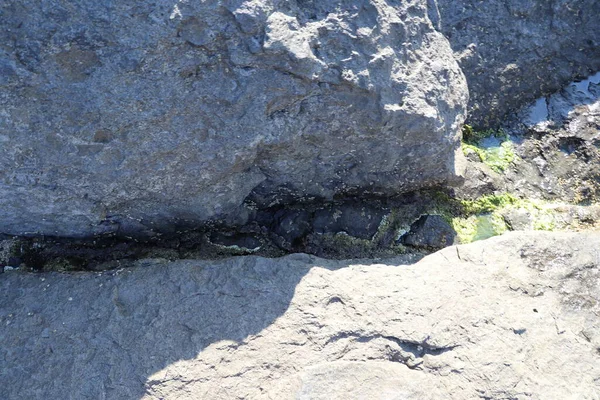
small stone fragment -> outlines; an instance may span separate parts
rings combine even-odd
[[[401,237],[401,242],[406,245],[417,247],[430,248],[441,248],[452,245],[456,237],[456,233],[452,226],[440,215],[425,215],[415,222],[408,233]]]

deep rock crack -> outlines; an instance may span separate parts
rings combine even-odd
[[[371,335],[363,335],[353,332],[341,332],[329,338],[323,348],[340,340],[349,339],[354,343],[368,343],[378,339],[383,339],[393,343],[397,346],[389,346],[386,354],[382,354],[382,358],[387,358],[387,361],[403,363],[409,368],[414,369],[418,368],[423,362],[423,357],[427,355],[434,356],[438,356],[461,346],[458,344],[438,345],[430,343],[430,335],[422,340],[405,339],[394,336],[377,334]],[[345,349],[344,355],[348,353],[349,349]]]

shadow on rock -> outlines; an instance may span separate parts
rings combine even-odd
[[[3,367],[0,373],[0,398],[71,398],[75,399],[122,398],[139,398],[144,395],[147,378],[176,361],[194,359],[208,345],[221,341],[231,341],[232,348],[236,348],[250,336],[258,334],[286,312],[298,284],[313,266],[334,269],[347,265],[298,254],[278,259],[254,257],[234,258],[218,261],[181,261],[167,264],[161,261],[139,261],[136,268],[100,273],[47,274],[5,273],[0,276],[0,341],[3,345],[0,350]]]

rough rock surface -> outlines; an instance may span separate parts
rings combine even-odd
[[[504,124],[504,131],[510,135],[509,140],[516,156],[511,166],[501,173],[494,172],[480,161],[466,163],[465,184],[455,191],[460,197],[476,198],[482,195],[497,192],[510,192],[524,198],[534,198],[578,204],[588,204],[597,202],[600,197],[600,72],[585,80],[567,85],[561,90],[551,95],[537,99]]]
[[[513,233],[469,245],[447,248],[412,265],[399,258],[375,265],[328,261],[304,255],[293,255],[278,259],[247,257],[208,262],[190,260],[171,263],[154,260],[140,261],[135,268],[97,274],[32,274],[17,272],[0,274],[0,397],[4,399],[31,398],[96,399],[100,398],[331,399],[363,398],[374,399],[492,399],[599,399],[600,391],[600,234]]]
[[[410,231],[405,235],[401,237],[402,243],[411,246],[438,249],[452,245],[455,241],[456,233],[451,225],[440,215],[426,215],[419,218],[411,227]]]
[[[596,0],[561,0],[557,1],[537,0],[429,0],[429,14],[435,26],[449,39],[458,61],[467,79],[470,93],[469,122],[478,127],[498,126],[507,113],[516,110],[537,98],[558,90],[571,81],[584,78],[600,70],[600,25],[597,20],[600,13],[600,3]]]
[[[187,1],[165,0],[140,2],[8,0],[0,5],[0,216],[0,233],[81,236],[109,232],[149,234],[166,226],[191,225],[213,219],[232,224],[246,221],[247,204],[260,207],[277,203],[367,193],[386,196],[455,179],[454,159],[468,96],[465,81],[446,39],[434,29],[427,15],[426,1],[391,2],[375,0],[350,1]]]

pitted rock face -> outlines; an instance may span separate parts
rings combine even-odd
[[[538,97],[548,95],[559,90],[571,81],[589,76],[600,70],[600,25],[597,20],[600,13],[600,2],[593,0],[548,1],[544,0],[495,0],[491,1],[473,0],[428,0],[429,6],[428,10],[435,27],[448,38],[468,82],[470,96],[469,113],[469,123],[480,128],[497,127],[509,113],[516,111]]]
[[[10,270],[0,276],[0,356],[2,360],[0,399],[167,399],[190,398],[231,399],[490,399],[597,399],[600,391],[600,237],[599,233],[515,232],[471,245],[450,247],[416,262],[408,256],[378,261],[330,261],[298,253],[281,258],[241,257],[218,261],[183,260],[172,262],[156,259],[140,260],[123,269],[102,273],[53,273],[41,275]]]
[[[131,5],[106,1],[56,2],[8,0],[0,8],[0,107],[3,113],[0,122],[0,233],[82,236],[115,231],[126,234],[152,231],[176,224],[193,224],[214,220],[243,224],[248,212],[245,201],[261,207],[283,202],[322,199],[358,194],[391,195],[455,179],[455,152],[468,96],[465,81],[445,38],[435,31],[428,18],[425,0],[397,2],[375,0],[337,1],[144,1]]]
[[[514,153],[516,157],[509,167],[501,174],[488,168],[479,158],[467,164],[465,185],[455,191],[457,195],[466,198],[475,198],[492,193],[513,193],[522,198],[539,198],[550,201],[584,205],[596,203],[600,193],[600,72],[587,79],[567,85],[560,91],[550,96],[540,98],[529,106],[524,108],[504,125],[504,130],[509,133]],[[532,225],[525,214],[519,215],[512,213],[508,217],[516,230]],[[574,213],[581,216],[590,212],[593,208],[587,207]],[[593,213],[579,220],[597,220]],[[565,214],[572,214],[571,207],[564,207]],[[573,220],[565,215],[565,221]]]

